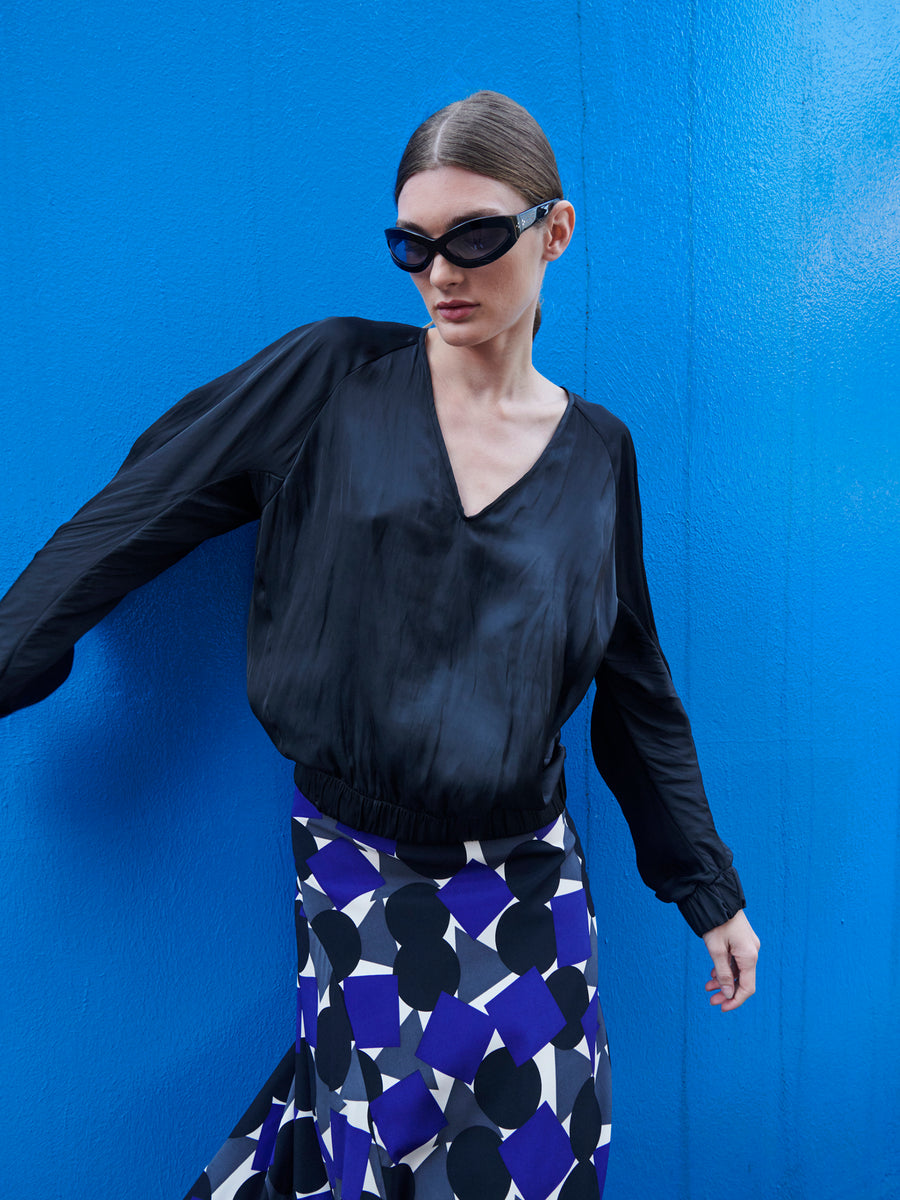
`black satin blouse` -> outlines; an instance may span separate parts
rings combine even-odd
[[[56,532],[0,603],[0,716],[40,700],[62,683],[71,668],[73,643],[133,588],[156,575],[204,539],[258,518],[259,525],[248,643],[248,690],[251,707],[280,751],[294,763],[297,785],[321,810],[360,830],[416,842],[501,837],[540,828],[562,810],[565,795],[560,728],[596,679],[592,732],[595,760],[629,820],[642,876],[663,900],[676,900],[692,927],[700,933],[732,916],[744,904],[740,884],[708,811],[688,722],[657,640],[642,563],[641,521],[633,447],[625,426],[604,409],[573,396],[543,455],[514,485],[475,515],[464,515],[436,415],[422,329],[403,325],[333,318],[293,331],[242,366],[186,396],[139,438],[111,483]]]

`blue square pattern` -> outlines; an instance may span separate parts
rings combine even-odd
[[[372,1118],[393,1161],[398,1162],[413,1150],[431,1140],[448,1122],[418,1070],[391,1087],[369,1105]]]
[[[298,1018],[297,1043],[304,1036],[309,1044],[314,1049],[317,1044],[318,996],[318,988],[314,978],[306,976],[298,976]]]
[[[610,1148],[609,1141],[598,1148],[593,1157],[593,1161],[597,1175],[599,1188],[601,1196],[604,1188],[608,1167],[608,1163]]]
[[[559,967],[584,963],[591,955],[590,927],[585,892],[580,888],[579,890],[554,897],[551,901],[551,905],[557,949],[557,963]]]
[[[505,1139],[498,1149],[523,1200],[545,1200],[561,1182],[574,1164],[575,1158],[568,1136],[549,1106],[545,1101],[527,1122]]]
[[[350,1124],[343,1113],[331,1112],[330,1124],[335,1178],[341,1180],[341,1200],[360,1200],[364,1182],[372,1138],[368,1132]]]
[[[274,1101],[261,1127],[252,1164],[252,1171],[266,1171],[271,1164],[276,1138],[285,1106]]]
[[[343,833],[358,842],[390,856],[396,856],[396,840],[382,837],[352,828],[338,821],[335,826]]]
[[[295,789],[292,810],[292,817],[304,817],[312,819],[321,818],[322,815],[308,799],[297,789]]]
[[[499,874],[481,862],[469,861],[449,882],[438,890],[438,897],[468,935],[475,939],[513,899],[511,891]]]
[[[531,1058],[565,1026],[567,1021],[546,984],[536,968],[532,967],[528,972],[517,979],[485,1005],[517,1067]]]
[[[329,1116],[329,1127],[332,1149],[332,1159],[336,1179],[341,1179],[345,1147],[345,1136],[348,1123],[346,1115],[332,1110]]]
[[[441,994],[416,1050],[417,1057],[434,1068],[468,1083],[473,1081],[494,1031],[494,1022],[490,1017],[445,992]]]
[[[345,980],[343,991],[348,1015],[356,1044],[361,1048],[374,1048],[397,1047],[401,1045],[398,985],[397,976],[380,974],[368,976],[351,975]]]
[[[341,909],[358,896],[374,890],[384,884],[384,879],[361,851],[349,841],[337,840],[330,842],[308,858],[307,863],[320,886],[337,909]]]

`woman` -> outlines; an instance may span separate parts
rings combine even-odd
[[[631,440],[619,420],[541,377],[530,359],[544,271],[568,247],[574,223],[548,142],[526,110],[496,93],[482,92],[437,113],[416,130],[401,161],[396,184],[397,225],[386,233],[395,264],[411,274],[429,312],[430,327],[330,319],[291,333],[236,370],[188,395],[139,439],[113,481],[47,544],[0,605],[0,715],[37,701],[61,684],[71,668],[73,642],[127,593],[206,538],[254,518],[260,521],[248,649],[248,687],[252,708],[280,750],[295,764],[294,845],[297,865],[298,1039],[226,1144],[188,1194],[198,1200],[341,1195],[486,1200],[599,1197],[609,1136],[609,1060],[597,996],[597,937],[580,847],[564,808],[562,726],[595,679],[594,757],[629,819],[643,878],[704,937],[715,965],[706,987],[725,1012],[753,992],[757,940],[744,916],[741,886],[708,812],[688,724],[658,645],[642,566],[639,500]]]

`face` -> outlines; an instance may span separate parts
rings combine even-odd
[[[570,237],[560,241],[556,209],[572,210],[570,205],[556,205],[548,218],[524,232],[506,254],[492,263],[475,268],[460,268],[438,254],[428,267],[412,276],[441,338],[450,345],[469,346],[483,344],[503,334],[526,332],[530,343],[534,313],[547,261],[560,255]],[[397,225],[436,238],[458,223],[480,216],[517,214],[531,206],[519,192],[504,183],[455,166],[442,166],[415,174],[406,182],[399,196]]]

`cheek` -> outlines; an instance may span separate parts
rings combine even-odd
[[[528,261],[515,263],[506,278],[504,290],[512,303],[529,303],[540,288],[540,273],[535,271],[532,264]]]
[[[409,276],[420,295],[425,301],[426,295],[428,283],[428,271],[419,273],[410,273]]]

